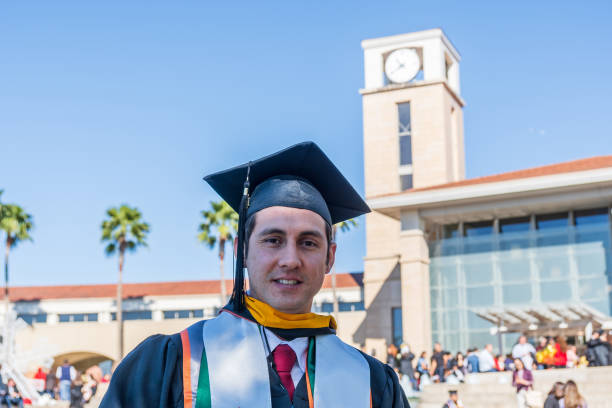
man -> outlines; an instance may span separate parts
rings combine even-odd
[[[533,358],[536,352],[535,348],[531,344],[527,342],[527,339],[525,335],[521,335],[519,338],[518,343],[514,345],[512,351],[512,355],[513,359],[520,358],[524,365],[528,370],[532,370],[534,361]]]
[[[403,375],[408,377],[411,383],[414,390],[418,387],[414,373],[413,361],[416,356],[411,352],[410,348],[407,344],[403,344],[400,348],[401,357],[399,361],[399,367],[400,371]]]
[[[164,407],[197,408],[243,407],[272,408],[379,407],[400,408],[409,406],[393,370],[375,359],[341,342],[335,335],[336,323],[332,317],[310,313],[313,299],[334,263],[336,246],[331,240],[332,225],[370,211],[368,207],[333,164],[314,143],[301,143],[265,158],[208,176],[204,179],[240,214],[236,250],[235,284],[230,302],[214,319],[199,322],[178,334],[168,336],[158,335],[148,338],[127,356],[114,373],[109,389],[101,404],[101,408]],[[250,292],[244,293],[244,266],[248,271]]]
[[[493,355],[493,348],[491,344],[487,344],[484,349],[480,352],[478,356],[480,372],[492,372],[496,371],[495,367],[495,363]]]
[[[612,348],[607,341],[607,337],[604,331],[600,329],[592,333],[592,338],[587,343],[587,347],[586,356],[590,366],[605,366],[612,363]]]
[[[478,348],[473,348],[469,350],[468,351],[467,357],[467,361],[468,371],[471,373],[478,373],[479,371],[479,367]]]
[[[56,376],[59,381],[59,389],[60,399],[66,401],[70,401],[70,389],[72,381],[75,379],[77,374],[75,368],[69,364],[68,360],[64,360],[63,365],[58,367],[56,371]]]
[[[445,369],[444,354],[441,345],[437,341],[434,345],[433,353],[431,359],[431,377],[434,382],[444,382],[444,375]]]
[[[464,406],[462,402],[458,398],[458,394],[457,390],[449,390],[449,400],[444,404],[442,408],[464,408]]]

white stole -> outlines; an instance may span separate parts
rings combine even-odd
[[[224,311],[215,318],[207,321],[203,328],[204,347],[207,359],[211,397],[211,408],[232,408],[245,407],[271,408],[270,386],[266,352],[257,324]],[[360,352],[344,343],[334,335],[316,335],[316,356],[314,396],[314,408],[335,408],[339,407],[370,408],[370,375],[369,364]]]

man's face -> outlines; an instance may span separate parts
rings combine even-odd
[[[452,394],[450,394],[450,398],[453,402],[457,402],[458,400],[458,394],[454,393]]]
[[[436,352],[440,352],[441,350],[441,345],[439,343],[435,343],[434,347],[434,351]]]
[[[321,216],[308,210],[276,206],[264,209],[256,213],[255,225],[248,242],[248,255],[245,261],[248,272],[251,295],[284,313],[310,313],[313,298],[322,286],[325,274],[329,272],[334,262],[336,245],[332,243],[328,248],[325,230],[325,222]]]
[[[525,336],[521,336],[519,339],[519,343],[521,344],[525,344],[526,342],[527,341]]]

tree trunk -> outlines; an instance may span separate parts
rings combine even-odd
[[[124,260],[124,249],[120,249],[119,256],[119,268],[117,290],[117,308],[116,315],[118,330],[118,362],[122,359],[124,354],[123,345],[123,339],[124,335],[123,330],[122,301],[122,275]]]
[[[336,265],[332,266],[331,279],[332,286],[333,306],[333,312],[334,318],[338,321],[339,306],[338,301],[337,295],[336,276],[335,266]],[[337,226],[334,225],[332,228],[332,241],[335,242],[337,230]]]
[[[4,302],[5,306],[4,317],[4,324],[3,337],[2,342],[4,347],[5,353],[4,360],[7,364],[9,361],[9,352],[10,347],[8,343],[8,339],[9,329],[8,325],[9,323],[9,307],[8,284],[8,267],[10,247],[11,245],[8,237],[7,236],[5,251],[5,285]]]
[[[220,238],[219,243],[219,248],[220,270],[220,291],[221,303],[220,307],[225,306],[227,300],[226,283],[224,277],[224,252],[225,240]]]

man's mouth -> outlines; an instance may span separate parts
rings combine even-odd
[[[300,284],[301,282],[297,280],[291,279],[277,279],[273,281],[275,282],[284,285],[294,286]]]

